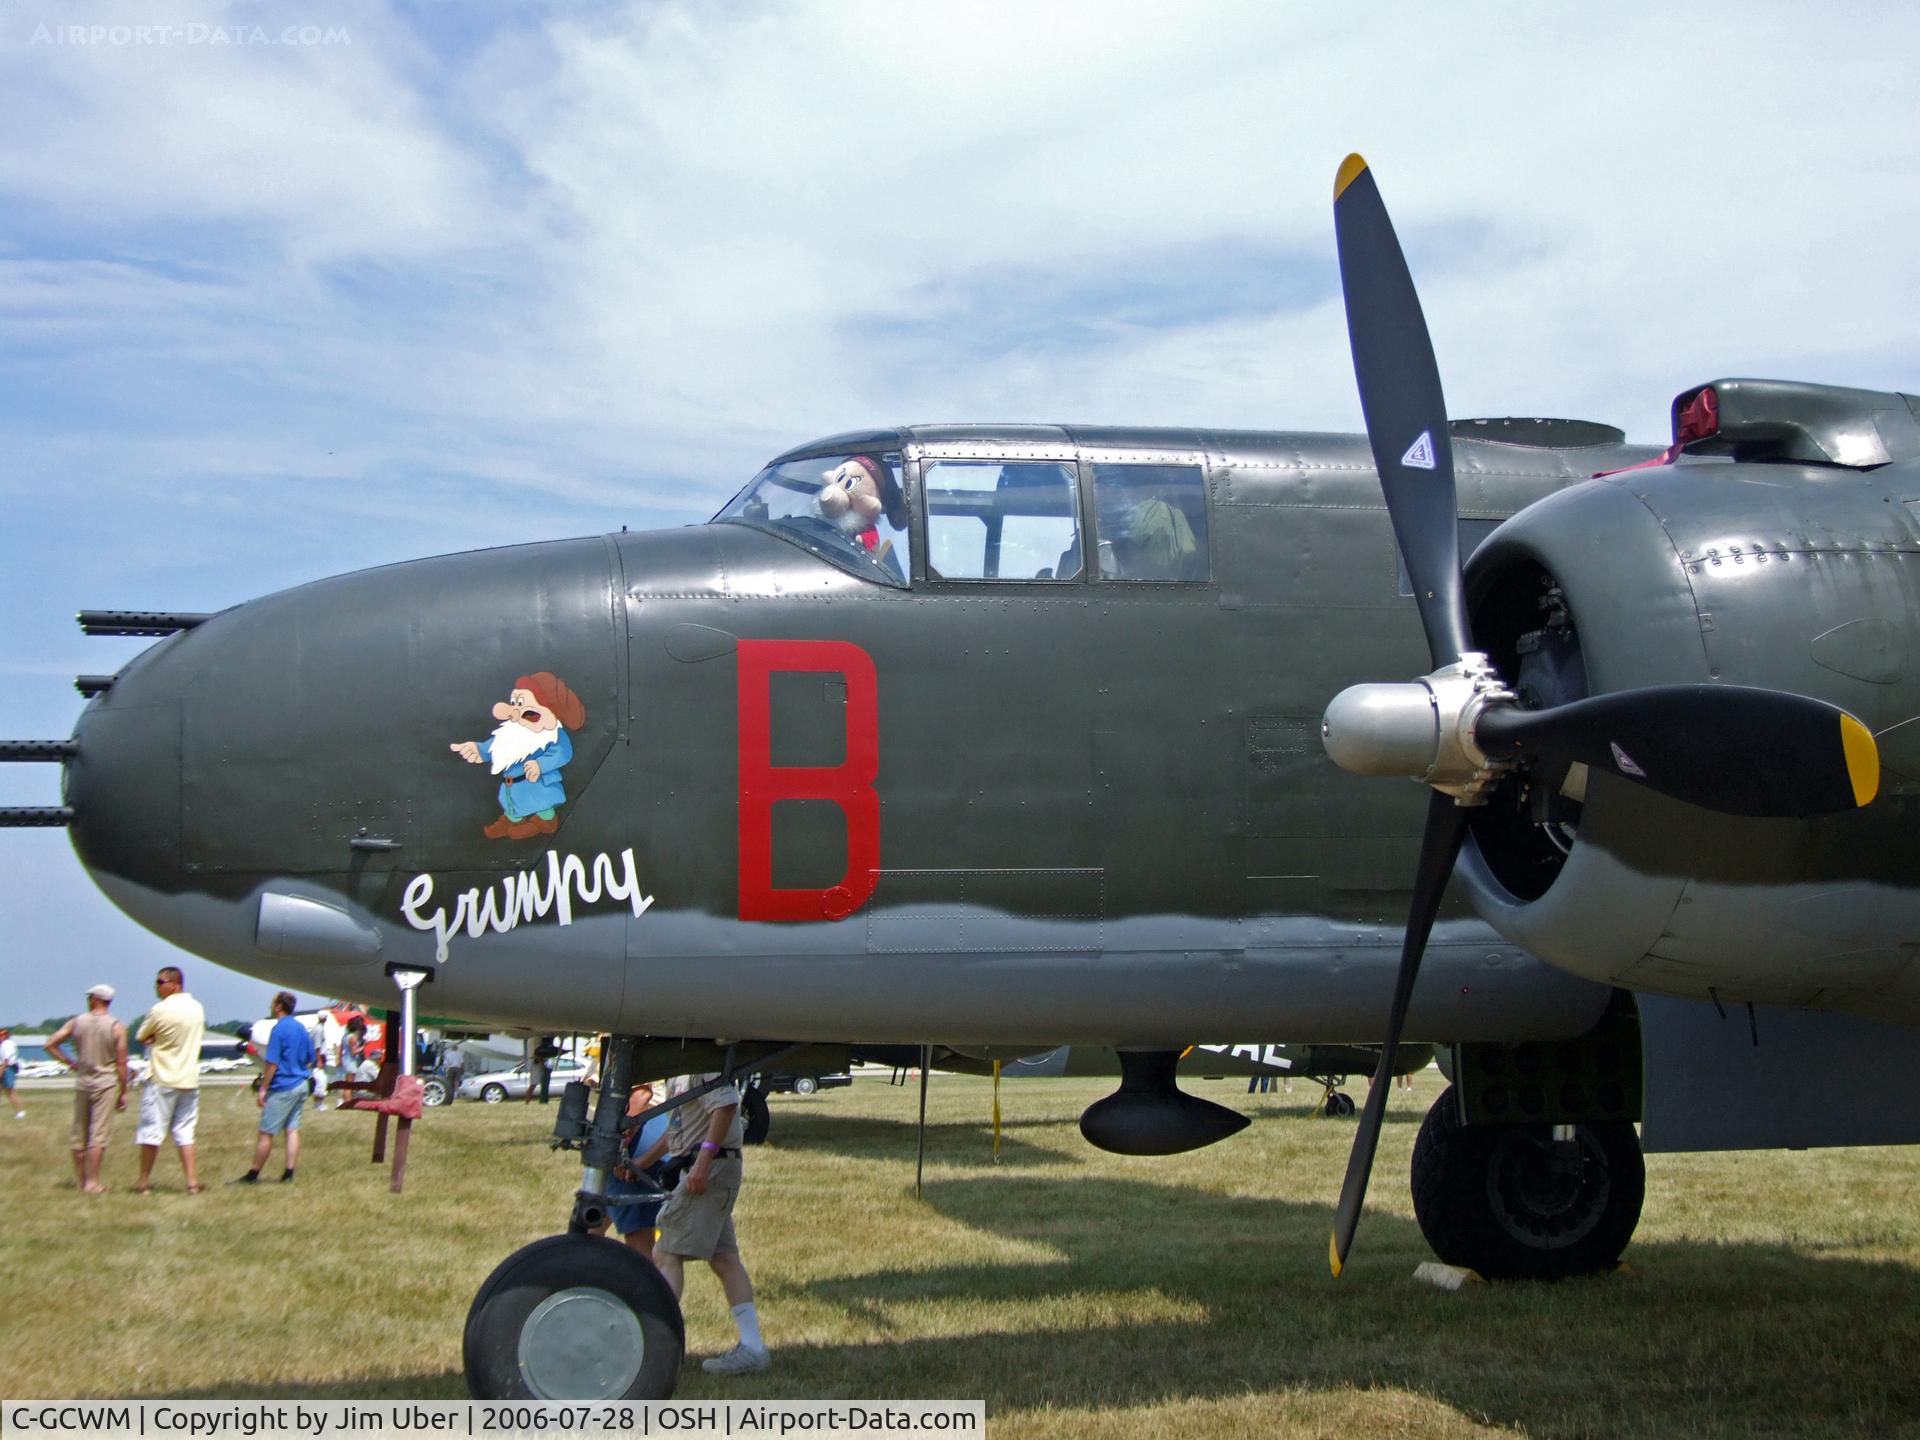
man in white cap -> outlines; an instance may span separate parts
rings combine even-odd
[[[114,1113],[125,1110],[129,1082],[128,1041],[125,1026],[108,1014],[115,992],[111,985],[97,984],[88,991],[88,1009],[59,1028],[45,1044],[48,1055],[75,1072],[76,1082],[70,1147],[78,1186],[86,1193],[105,1193],[100,1177]],[[76,1054],[71,1059],[61,1047],[71,1039]]]

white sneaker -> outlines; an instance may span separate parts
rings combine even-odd
[[[702,1362],[703,1371],[710,1374],[733,1375],[752,1373],[767,1369],[771,1362],[770,1352],[763,1348],[750,1348],[742,1344],[737,1344],[731,1350]]]

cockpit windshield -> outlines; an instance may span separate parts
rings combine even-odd
[[[862,578],[907,588],[911,565],[907,507],[900,479],[901,458],[897,453],[871,452],[815,456],[772,465],[761,471],[711,522],[738,523],[765,530],[794,542]]]

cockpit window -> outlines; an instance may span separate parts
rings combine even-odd
[[[1149,581],[1205,581],[1210,573],[1205,481],[1199,465],[1100,463],[1093,467],[1099,546],[1099,573],[1104,580]]]
[[[861,453],[810,457],[770,466],[762,471],[711,522],[742,523],[780,535],[860,577],[906,588],[911,567],[907,505],[900,480],[900,456],[895,453]]]
[[[1075,466],[1057,462],[1013,462],[942,459],[925,466],[929,574],[947,580],[1071,581],[1081,579],[1084,570],[1079,533]]]

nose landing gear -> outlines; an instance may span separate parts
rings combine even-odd
[[[594,1236],[570,1233],[537,1240],[508,1257],[486,1280],[472,1302],[463,1338],[463,1361],[469,1389],[478,1399],[664,1399],[672,1395],[684,1351],[684,1327],[678,1303],[657,1268],[622,1243]]]
[[[535,1241],[512,1254],[488,1276],[472,1302],[463,1338],[464,1369],[471,1394],[480,1399],[665,1399],[672,1395],[686,1344],[679,1303],[656,1267],[621,1243],[587,1233],[605,1214],[605,1184],[620,1154],[622,1128],[634,1077],[637,1037],[617,1036],[611,1039],[593,1117],[584,1139],[584,1175],[568,1233]]]

